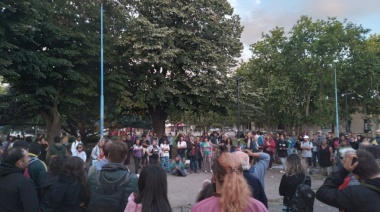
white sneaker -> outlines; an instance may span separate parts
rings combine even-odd
[[[206,169],[204,172],[207,173]]]
[[[213,173],[212,169],[211,171],[210,169],[210,173]]]
[[[136,174],[137,177],[139,177],[139,174]]]

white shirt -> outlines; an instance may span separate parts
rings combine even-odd
[[[83,142],[79,141],[76,140],[72,143],[71,148],[71,152],[74,157],[74,155],[78,144],[82,143]]]
[[[78,152],[80,151],[75,150],[74,154],[71,156],[76,156],[81,158],[85,163],[87,159],[86,152],[84,151]]]
[[[169,157],[169,152],[170,148],[169,144],[161,144],[160,147],[162,151],[161,153],[161,157]]]
[[[183,142],[179,141],[178,142],[177,146],[179,150],[180,149],[186,149],[187,147],[186,141],[181,141]]]
[[[302,142],[300,146],[302,150],[301,155],[301,156],[306,158],[307,157],[312,157],[312,152],[311,150],[313,149],[313,145],[312,142],[308,141],[309,142]],[[310,147],[310,150],[302,149],[302,147]]]

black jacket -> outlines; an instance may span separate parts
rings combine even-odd
[[[244,170],[243,173],[244,177],[249,185],[252,189],[253,194],[252,197],[261,202],[268,208],[267,197],[265,193],[264,189],[259,179],[252,175],[248,170]]]
[[[297,186],[302,183],[305,177],[305,175],[304,174],[300,174],[296,176],[294,175],[286,176],[285,173],[282,177],[279,188],[279,194],[284,197],[283,201],[283,205],[289,205],[291,200],[293,197],[295,193]],[[309,185],[311,188],[311,181],[309,177],[306,181],[305,179],[305,184]]]
[[[0,211],[15,212],[35,212],[39,211],[39,207],[36,189],[34,185],[33,181],[23,176],[23,170],[15,166],[3,163],[0,166]]]
[[[44,201],[49,201],[49,206],[52,211],[61,212],[67,211],[68,212],[82,212],[83,210],[80,205],[87,202],[85,188],[83,184],[75,177],[73,176],[61,175],[57,180],[51,187],[51,197],[50,201],[48,200],[44,199]],[[50,179],[53,181],[56,179]]]
[[[287,157],[288,155],[287,150],[289,146],[289,143],[287,141],[283,140],[279,140],[276,142],[276,146],[277,152],[279,157]]]
[[[354,186],[350,186],[339,191],[338,188],[343,182],[345,178],[349,173],[346,169],[342,168],[339,172],[334,175],[332,175],[325,180],[324,184],[320,187],[316,193],[316,198],[320,201],[328,205],[338,208],[344,209],[345,212],[368,212],[379,211],[380,207],[380,178],[370,179],[365,181],[365,183],[378,189],[378,191],[367,187],[362,184]]]

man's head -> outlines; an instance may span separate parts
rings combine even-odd
[[[55,136],[54,139],[54,143],[60,143],[60,139],[61,140],[59,136]]]
[[[128,141],[131,140],[131,135],[129,134],[128,133],[127,138]]]
[[[365,180],[373,178],[380,174],[380,168],[374,157],[371,153],[366,151],[359,150],[356,152],[358,164],[356,168],[353,170],[353,174],[357,175],[361,180]]]
[[[19,148],[12,148],[8,150],[4,157],[4,158],[2,162],[5,163],[12,165],[13,165],[19,168],[24,169],[29,166],[29,158],[28,153],[25,149]]]
[[[155,146],[157,145],[157,139],[155,137],[152,141],[152,145]]]
[[[14,142],[13,148],[21,148],[27,151],[28,151],[29,147],[30,149],[30,144],[25,141],[21,140]]]
[[[309,141],[309,136],[305,135],[303,138],[305,142]]]
[[[29,153],[33,154],[38,156],[41,152],[41,145],[39,143],[35,142],[31,143],[29,150]]]
[[[122,163],[127,157],[129,150],[128,146],[124,142],[118,141],[117,141],[107,144],[110,146],[105,145],[105,149],[109,148],[108,149],[108,159],[110,163]]]
[[[238,157],[240,161],[241,166],[243,170],[249,170],[251,166],[250,163],[249,156],[245,153],[241,151],[236,151],[235,153]]]

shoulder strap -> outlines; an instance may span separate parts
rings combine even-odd
[[[364,183],[360,184],[366,187],[371,189],[372,190],[376,191],[380,193],[380,189],[373,185],[368,184]]]

